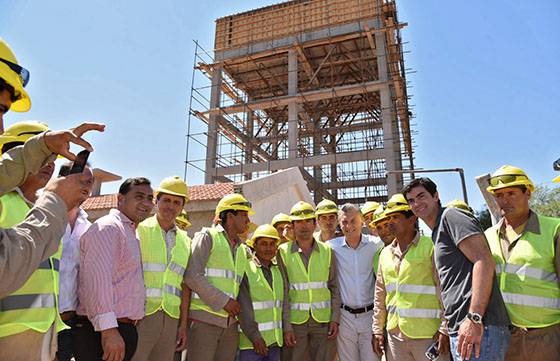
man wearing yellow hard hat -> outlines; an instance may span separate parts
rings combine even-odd
[[[373,327],[375,352],[380,356],[385,352],[388,360],[424,360],[426,351],[435,339],[440,343],[438,360],[449,360],[449,341],[439,299],[440,289],[435,287],[439,284],[437,272],[432,261],[433,253],[433,244],[430,237],[421,236],[417,228],[417,219],[403,195],[399,193],[390,198],[384,212],[388,219],[389,227],[395,236],[395,240],[381,251],[375,289],[375,309]],[[385,341],[385,329],[389,339]]]
[[[370,227],[370,223],[372,222],[373,215],[380,205],[378,202],[371,201],[367,201],[361,208],[360,210],[363,216],[364,226],[368,229],[370,233],[376,236],[378,236],[377,231],[374,227]]]
[[[313,232],[316,226],[316,219],[315,210],[311,204],[300,201],[293,206],[290,211],[290,216],[293,225],[295,240],[280,245],[279,250],[280,255],[287,272],[289,288],[289,303],[290,307],[289,322],[284,322],[284,338],[285,344],[282,357],[284,361],[298,361],[302,360],[325,361],[333,361],[336,353],[336,340],[340,318],[340,309],[341,303],[337,275],[335,257],[330,247],[325,243],[314,239]]]
[[[473,210],[465,201],[457,199],[455,199],[451,201],[447,203],[446,203],[444,207],[451,207],[464,210],[465,211],[472,215],[474,215],[475,214]]]
[[[207,361],[231,361],[235,358],[239,344],[239,337],[237,317],[241,310],[237,299],[239,288],[248,259],[248,255],[245,247],[241,245],[243,241],[239,236],[247,231],[250,222],[249,215],[254,214],[249,201],[240,194],[228,194],[219,201],[215,213],[218,223],[195,234],[192,243],[192,253],[189,263],[185,280],[192,292],[190,311],[191,324],[188,339],[191,346],[187,348],[187,356],[188,360]]]
[[[155,215],[145,220],[138,225],[137,230],[142,258],[144,279],[146,291],[146,315],[138,327],[138,346],[132,360],[139,361],[171,360],[176,352],[181,352],[186,348],[189,304],[191,294],[187,286],[182,284],[191,252],[191,241],[186,232],[178,228],[176,224],[176,219],[180,214],[189,198],[188,188],[186,183],[178,176],[164,178],[155,192],[157,210]]]
[[[0,286],[0,299],[21,287],[42,262],[46,260],[56,252],[67,223],[67,211],[77,206],[81,198],[81,183],[86,182],[88,176],[74,175],[73,176],[58,178],[50,183],[29,213],[26,220],[8,230],[0,228],[0,272],[2,279]],[[22,145],[9,150],[0,158],[0,195],[10,191],[21,184],[29,174],[37,173],[47,160],[55,154],[62,154],[72,161],[75,155],[69,151],[70,143],[76,143],[93,152],[92,146],[83,139],[81,135],[90,130],[104,131],[104,126],[100,124],[83,124],[75,129],[42,133],[31,138]],[[4,125],[3,116],[8,110],[27,111],[30,105],[29,97],[23,88],[29,78],[29,72],[20,66],[14,54],[6,42],[0,37],[0,134],[4,133]]]
[[[248,262],[240,288],[238,299],[241,306],[241,311],[239,319],[241,329],[239,361],[280,361],[280,351],[283,344],[283,315],[288,310],[286,277],[276,258],[280,237],[275,228],[269,224],[258,226],[251,239],[246,242],[247,246],[254,250],[254,254]]]
[[[177,227],[179,227],[181,230],[185,231],[192,226],[191,222],[189,220],[187,212],[183,209],[180,214],[176,218],[175,222]]]
[[[510,344],[506,357],[507,361],[544,360],[557,360],[560,353],[560,219],[537,214],[530,209],[529,202],[535,185],[522,169],[509,165],[503,165],[491,175],[487,189],[494,197],[500,209],[502,217],[497,224],[485,231],[496,265],[496,271],[500,287],[510,319],[515,328],[512,333]]]
[[[293,240],[293,231],[290,217],[284,213],[279,213],[275,215],[271,221],[271,225],[276,229],[280,237],[280,243],[284,243]]]
[[[336,204],[332,200],[324,199],[318,203],[315,212],[317,219],[317,223],[319,227],[319,231],[315,232],[314,235],[315,240],[326,242],[336,237],[336,233],[338,221],[337,218],[338,208]]]
[[[57,253],[42,263],[21,288],[0,300],[0,348],[5,359],[10,360],[20,356],[27,359],[54,358],[56,349],[56,333],[66,327],[60,318],[57,306],[59,261],[61,248]],[[23,221],[29,211],[38,199],[38,191],[44,187],[50,179],[54,170],[54,162],[49,162],[35,174],[29,175],[23,183],[14,190],[0,197],[0,227],[9,228]],[[27,139],[48,129],[46,124],[39,122],[23,122],[12,125],[0,138],[1,153],[7,152],[12,148],[24,143]],[[22,135],[14,136],[13,128],[25,128],[30,132]],[[42,350],[42,343],[50,345],[47,351]],[[33,300],[49,300],[35,305]],[[26,347],[22,348],[25,343]]]

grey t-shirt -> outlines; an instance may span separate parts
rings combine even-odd
[[[434,243],[434,252],[435,262],[441,284],[442,294],[442,300],[445,310],[445,316],[448,321],[449,334],[453,336],[458,332],[460,325],[465,318],[469,310],[472,291],[472,275],[473,265],[458,247],[459,243],[468,237],[477,234],[484,234],[477,219],[464,211],[453,208],[443,208],[439,216],[432,234],[432,239]],[[484,325],[509,325],[510,321],[494,273],[487,276],[492,278],[492,292],[486,312],[483,318]]]

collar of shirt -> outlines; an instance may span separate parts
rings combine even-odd
[[[526,222],[515,229],[514,229],[512,233],[511,228],[506,229],[505,219],[504,217],[499,220],[497,224],[499,231],[500,237],[506,240],[511,244],[518,240],[524,232],[540,233],[540,229],[537,214],[531,210],[529,216]]]
[[[300,247],[297,241],[292,241],[291,250],[290,248],[291,253],[299,252],[302,253],[303,251]],[[314,240],[313,239],[312,250],[312,251],[316,251],[319,252],[319,246],[318,246],[316,241]]]
[[[402,258],[411,248],[417,246],[418,243],[420,238],[420,233],[417,231],[412,241],[405,250],[404,250],[401,255],[398,245],[397,239],[393,240],[389,247],[391,252],[394,256],[398,256]]]
[[[121,223],[126,224],[135,229],[136,227],[135,223],[127,217],[124,213],[117,209],[111,209],[109,213],[110,214],[119,220]]]
[[[260,260],[259,259],[256,255],[256,253],[253,253],[252,256],[252,258],[255,264],[260,268],[260,267],[264,267]],[[277,266],[277,260],[276,255],[271,261],[271,266]]]
[[[370,240],[366,241],[365,239],[367,236],[363,234],[361,234],[360,237],[360,241],[357,248],[354,248],[357,250],[361,248],[366,245],[366,243]],[[343,247],[350,248],[354,249],[350,246],[349,246],[346,240],[346,237],[342,237],[341,236],[342,240],[340,245]]]
[[[217,224],[213,226],[218,232],[220,232],[224,233],[224,236],[226,239],[230,244],[233,247],[237,246],[237,242],[229,239],[228,235],[226,231],[221,224]]]

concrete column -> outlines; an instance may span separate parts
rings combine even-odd
[[[399,138],[394,118],[393,107],[389,85],[387,85],[380,90],[381,116],[383,128],[384,148],[386,166],[386,170],[389,171],[400,169],[397,165],[397,161],[400,157],[396,152]],[[375,34],[376,52],[379,80],[386,81],[390,79],[387,60],[388,61],[385,37],[384,33],[380,32]],[[388,174],[387,179],[388,197],[399,191],[400,177],[395,174]]]
[[[245,131],[248,137],[251,141],[246,144],[245,153],[245,163],[252,163],[253,157],[253,148],[254,144],[252,143],[254,132],[254,117],[252,111],[248,111],[246,114],[246,124]],[[244,176],[245,180],[249,180],[253,178],[251,173],[245,173]]]
[[[221,115],[218,111],[212,111],[219,108],[221,96],[222,70],[221,65],[216,65],[212,77],[211,81],[210,106],[211,111],[209,116],[208,132],[205,171],[205,184],[213,184],[215,177],[215,172],[217,153],[218,120]]]
[[[297,157],[298,126],[298,105],[294,100],[288,104],[288,138],[289,158],[293,159]],[[288,52],[288,95],[292,96],[297,95],[298,89],[298,66],[297,53],[295,49],[290,49]]]

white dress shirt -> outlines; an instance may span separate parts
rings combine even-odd
[[[336,255],[337,269],[341,296],[343,304],[352,308],[358,308],[365,307],[374,303],[375,275],[373,268],[373,262],[374,256],[378,249],[384,245],[379,237],[362,234],[360,242],[356,249],[349,246],[346,242],[345,237],[338,237],[330,241],[331,248]]]
[[[80,208],[73,228],[72,230],[69,223],[66,227],[66,230],[62,239],[62,253],[60,261],[59,276],[59,312],[75,311],[78,303],[78,295],[77,291],[79,266],[80,260],[80,238],[84,232],[88,229],[91,224],[87,219],[88,215],[84,210]]]

